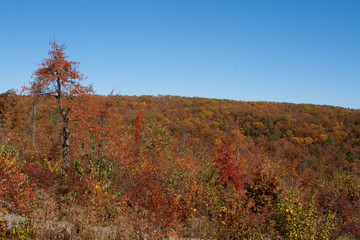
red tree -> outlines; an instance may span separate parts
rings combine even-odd
[[[29,92],[32,96],[41,95],[47,95],[55,97],[57,103],[57,107],[60,113],[62,121],[62,135],[63,141],[62,150],[62,155],[64,163],[67,167],[69,164],[69,145],[70,147],[69,139],[70,133],[69,129],[70,117],[73,107],[74,101],[74,97],[80,97],[87,94],[93,93],[93,90],[91,86],[84,86],[81,84],[84,79],[83,75],[78,70],[79,62],[68,61],[65,52],[66,47],[63,42],[60,46],[55,39],[50,42],[51,48],[48,53],[50,57],[43,59],[37,70],[33,73],[32,77],[34,80],[30,82],[30,87],[24,87],[24,90]]]
[[[135,128],[136,126],[135,133],[135,145],[138,146],[139,146],[140,142],[140,137],[142,128],[143,118],[143,111],[140,111],[137,116],[135,120]]]
[[[219,169],[219,173],[222,181],[226,187],[230,183],[234,185],[236,189],[244,189],[244,184],[248,175],[246,171],[244,166],[238,164],[235,158],[237,157],[236,151],[231,144],[225,144],[215,152],[215,167]]]

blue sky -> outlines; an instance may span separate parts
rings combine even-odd
[[[29,81],[32,73],[47,54],[50,40],[54,34],[58,40],[68,45],[67,54],[70,60],[81,62],[80,70],[88,78],[87,83],[92,83],[98,94],[109,94],[112,90],[123,95],[170,95],[193,96],[250,101],[267,101],[324,104],[360,109],[360,0],[173,0],[79,1],[73,0],[54,1],[44,0],[0,0],[0,93],[12,88],[20,89],[23,84]]]

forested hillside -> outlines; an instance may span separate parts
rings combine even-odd
[[[303,104],[251,102],[170,96],[129,96],[111,95],[107,96],[89,95],[68,100],[73,103],[69,120],[69,165],[63,158],[63,123],[56,99],[46,95],[29,96],[19,95],[11,90],[0,95],[0,133],[2,157],[0,168],[2,211],[15,213],[37,220],[30,223],[25,223],[10,231],[6,230],[5,224],[0,217],[1,238],[42,239],[97,239],[102,237],[108,239],[157,239],[167,237],[187,237],[212,239],[360,239],[360,111],[338,107]],[[43,228],[35,221],[67,222],[67,228]]]

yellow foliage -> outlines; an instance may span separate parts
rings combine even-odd
[[[219,139],[217,137],[214,141],[214,145],[216,146],[220,146],[222,143],[223,142]]]
[[[320,134],[318,138],[321,143],[326,143],[328,138],[328,134],[327,134],[321,133],[323,134]]]

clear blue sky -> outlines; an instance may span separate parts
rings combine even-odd
[[[88,77],[87,83],[92,83],[98,94],[109,94],[112,90],[123,95],[170,95],[193,96],[250,101],[267,101],[324,104],[360,109],[360,0],[182,0],[120,0],[116,1],[44,0],[0,0],[0,93],[12,88],[20,89],[23,84],[29,81],[32,73],[47,54],[50,40],[54,34],[58,40],[68,45],[67,54],[70,60],[81,61],[80,71]]]

